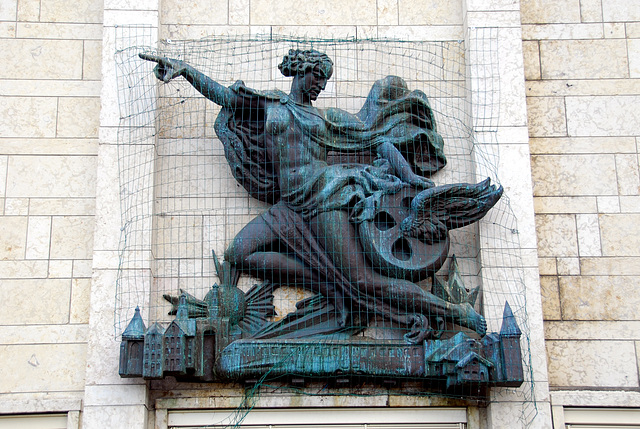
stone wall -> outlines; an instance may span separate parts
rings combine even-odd
[[[96,162],[100,105],[101,71],[102,1],[90,0],[70,1],[52,0],[3,0],[0,4],[0,50],[3,62],[0,73],[0,290],[3,300],[0,316],[0,361],[4,363],[0,385],[0,412],[50,411],[78,409],[84,391],[94,226]],[[26,405],[35,399],[47,399],[49,405]]]
[[[637,105],[640,88],[640,7],[637,3],[618,0],[521,0],[525,62],[525,68],[534,197],[550,382],[553,389],[637,389],[639,385],[637,361],[640,335],[639,297],[640,277],[640,193],[639,165],[640,129]]]

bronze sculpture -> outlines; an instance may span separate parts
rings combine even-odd
[[[320,110],[312,105],[333,73],[333,63],[327,55],[313,50],[290,50],[278,67],[285,76],[293,78],[289,95],[279,91],[259,91],[247,88],[241,80],[226,88],[182,61],[149,54],[139,54],[142,59],[158,63],[153,72],[160,81],[167,82],[181,76],[208,99],[222,107],[214,128],[222,143],[234,177],[252,196],[273,206],[242,228],[226,251],[223,265],[214,258],[222,285],[214,285],[203,301],[183,292],[180,298],[165,296],[172,304],[178,327],[191,317],[199,321],[193,332],[200,355],[193,367],[201,379],[232,378],[252,375],[274,365],[278,358],[266,356],[259,350],[290,349],[312,344],[314,338],[342,340],[366,329],[374,318],[386,319],[403,330],[402,342],[387,346],[410,354],[423,364],[413,368],[414,376],[436,376],[443,366],[428,370],[430,361],[445,359],[425,356],[425,349],[404,349],[404,345],[419,345],[440,337],[447,322],[475,331],[481,337],[486,334],[486,321],[473,307],[478,291],[467,293],[463,286],[438,284],[433,275],[445,262],[449,249],[448,231],[480,220],[502,196],[502,187],[491,186],[488,179],[480,183],[436,186],[428,177],[446,166],[442,137],[438,133],[432,109],[425,94],[418,90],[410,91],[402,78],[391,76],[376,81],[357,115],[335,108]],[[480,342],[462,334],[437,345],[460,349],[472,364],[483,366],[483,383],[520,382],[502,375],[501,338],[491,333]],[[317,295],[297,303],[297,310],[278,322],[267,321],[273,312],[271,291],[284,284],[308,290]],[[402,365],[384,361],[371,365],[371,375],[397,375],[409,371]],[[241,272],[264,280],[245,294],[236,287]],[[326,375],[337,369],[335,358],[318,355],[314,361],[332,361],[328,368],[301,372]],[[215,356],[207,360],[204,348],[213,347],[203,332],[215,332]],[[434,283],[431,288],[417,284],[428,278]],[[364,341],[361,354],[375,346]]]

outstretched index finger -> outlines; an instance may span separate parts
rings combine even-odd
[[[155,62],[158,63],[161,61],[162,57],[158,55],[152,54],[143,53],[139,53],[139,57],[142,59]]]

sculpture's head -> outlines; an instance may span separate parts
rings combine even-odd
[[[278,68],[285,77],[294,77],[294,81],[292,85],[292,91],[301,91],[304,98],[310,101],[316,100],[320,92],[325,89],[327,81],[331,76],[333,72],[333,62],[326,54],[313,50],[295,50],[291,49],[288,54],[283,57],[282,63],[278,65]]]

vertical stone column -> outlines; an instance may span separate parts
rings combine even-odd
[[[517,229],[510,233],[518,235],[501,243],[496,241],[510,232],[499,231],[489,221],[479,224],[479,237],[483,262],[492,266],[496,257],[505,250],[516,256],[506,259],[513,263],[521,255],[523,271],[507,267],[482,271],[484,313],[489,323],[489,331],[499,331],[504,303],[507,299],[514,308],[520,307],[515,316],[521,328],[528,333],[530,343],[523,342],[525,361],[532,371],[525,371],[525,382],[521,388],[493,388],[486,414],[486,427],[523,427],[550,428],[551,423],[538,266],[528,137],[519,0],[464,0],[463,4],[468,80],[473,109],[472,113],[474,136],[481,152],[498,160],[497,174],[510,202],[510,209],[517,220]],[[489,124],[482,120],[489,114],[484,103],[488,96],[499,97],[493,109],[499,109],[498,122]],[[491,173],[478,161],[476,172],[478,181]],[[492,75],[487,66],[489,60],[497,62],[497,75]],[[486,57],[492,49],[496,54],[494,58]],[[519,280],[519,285],[508,283],[513,279]]]
[[[144,31],[150,44],[158,41],[159,0],[105,0],[102,54],[102,85],[96,199],[96,224],[93,257],[93,269],[84,407],[82,419],[83,428],[127,427],[142,428],[148,426],[147,384],[141,379],[121,379],[118,374],[119,340],[114,337],[114,301],[119,264],[119,246],[121,222],[117,135],[119,122],[119,113],[115,58],[116,49],[123,49],[115,44],[117,31],[124,36],[133,36],[141,30],[132,26],[145,26]],[[143,279],[147,290],[151,279],[151,252],[149,244],[136,257],[137,265],[131,269],[140,270],[137,277]],[[136,149],[139,156],[153,162],[153,142],[151,138]],[[144,316],[150,293],[142,290],[137,297]],[[151,216],[143,226],[145,242],[151,242]],[[148,192],[147,201],[143,202],[143,211],[152,214],[152,192]],[[152,177],[148,177],[143,185],[148,190],[152,189]]]

